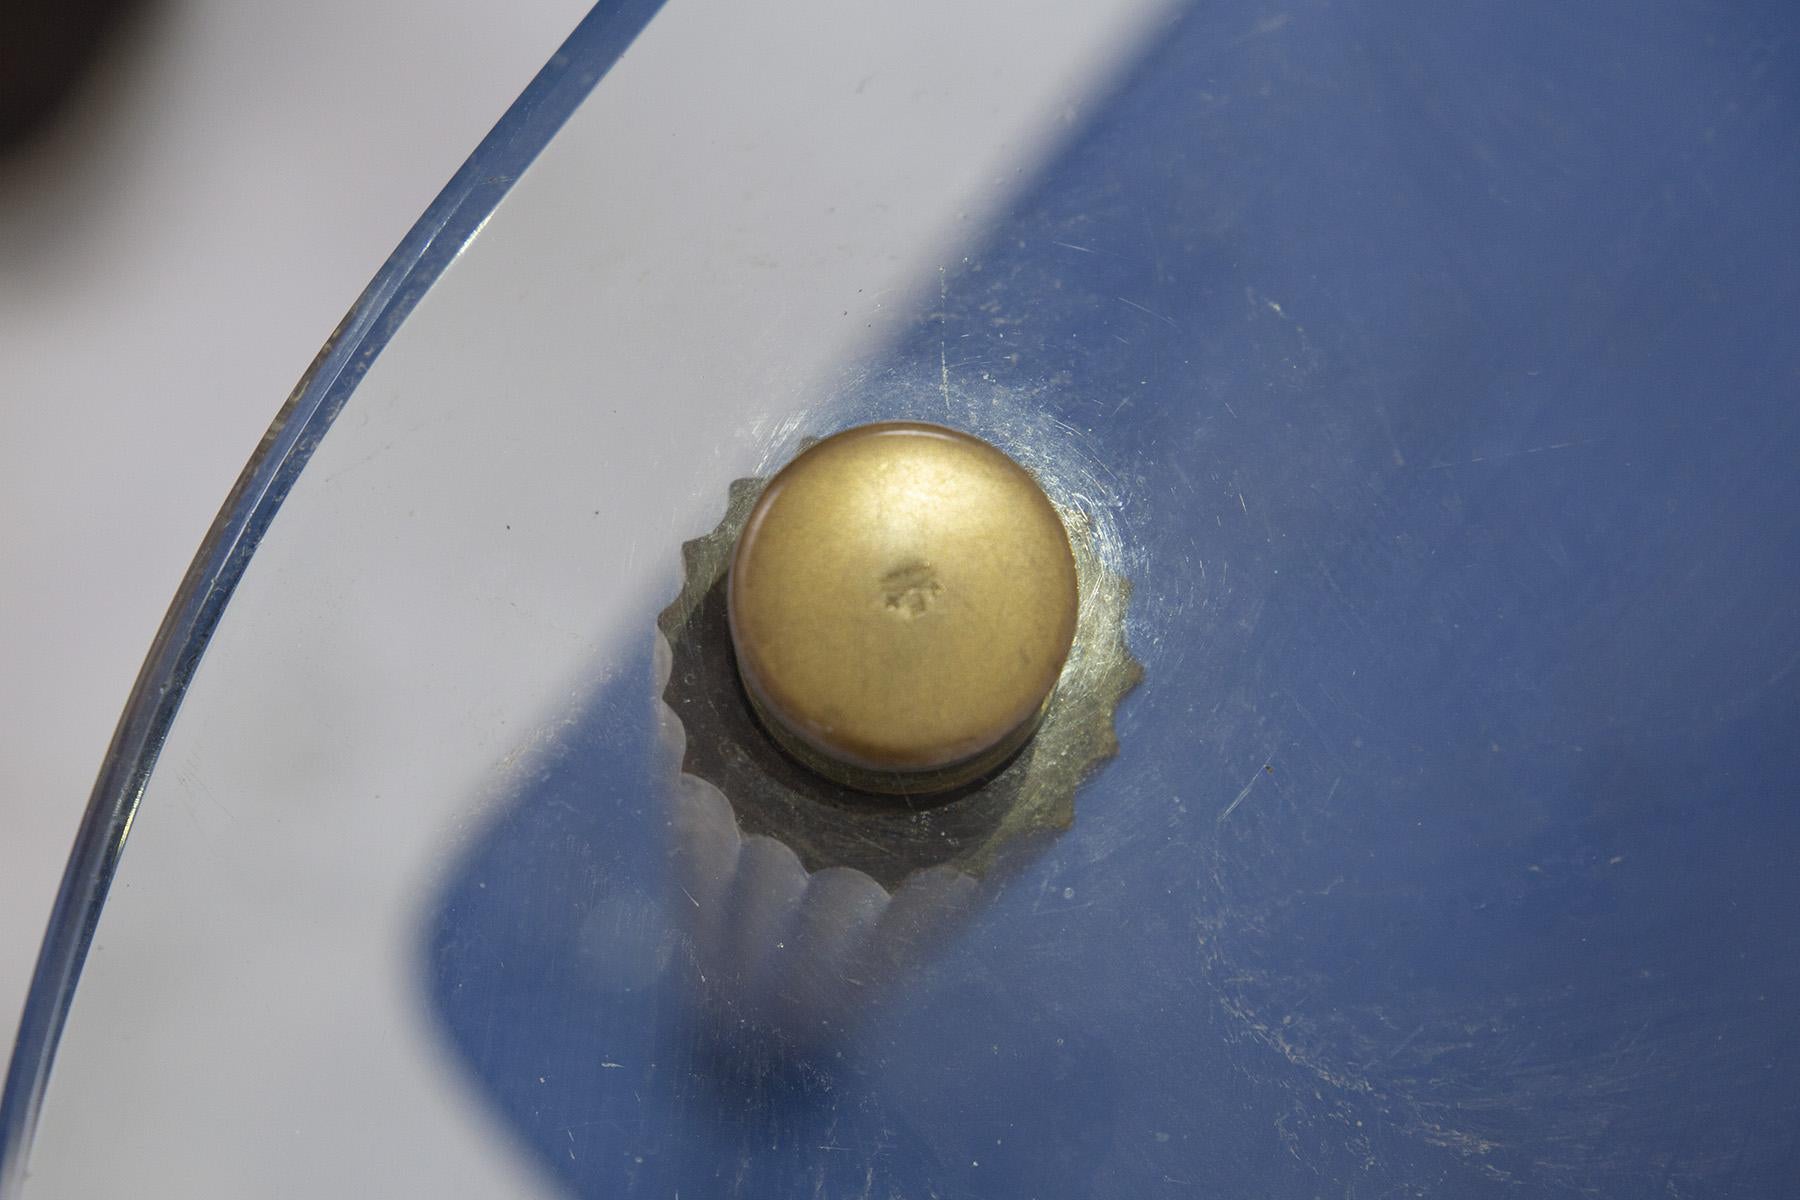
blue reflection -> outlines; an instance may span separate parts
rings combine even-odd
[[[972,926],[824,1050],[744,1024],[696,978],[668,885],[647,657],[612,677],[448,883],[429,941],[432,998],[456,1047],[516,1134],[579,1195],[920,1196],[1779,1195],[1797,1176],[1800,973],[1800,621],[1800,333],[1800,83],[1789,58],[1800,16],[1790,5],[1517,3],[1209,4],[1182,15],[950,281],[947,300],[869,369],[835,415],[946,417],[939,364],[952,370],[951,419],[982,432],[1021,397],[1078,432],[1117,478],[1117,520],[1139,563],[1131,636],[1149,676],[1121,714],[1122,755],[1079,797],[1077,826],[1018,877],[990,883]]]

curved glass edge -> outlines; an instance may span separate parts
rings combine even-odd
[[[252,555],[299,474],[375,359],[425,293],[480,229],[516,181],[661,6],[662,0],[601,0],[578,25],[413,226],[336,328],[275,417],[206,534],[147,653],[102,763],[61,882],[28,990],[0,1101],[0,1197],[14,1198],[23,1184],[27,1157],[59,1038],[136,809],[197,666]]]

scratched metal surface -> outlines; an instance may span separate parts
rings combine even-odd
[[[426,1022],[484,1113],[560,1193],[579,1196],[1186,1197],[1774,1196],[1800,1180],[1800,916],[1800,621],[1800,331],[1800,78],[1792,68],[1800,11],[1779,3],[1227,3],[1186,6],[1070,118],[1055,150],[1013,181],[953,262],[921,256],[879,343],[845,355],[819,394],[701,430],[648,468],[621,451],[609,471],[692,472],[688,528],[647,513],[633,549],[655,579],[553,722],[456,726],[523,763],[431,872],[406,935]],[[778,459],[801,438],[879,415],[948,420],[1006,444],[1092,513],[1109,560],[1134,581],[1127,635],[1147,674],[1119,711],[1120,754],[1078,794],[1070,830],[979,888],[960,921],[819,1034],[755,1019],[693,954],[697,901],[670,877],[670,749],[658,731],[651,632],[684,540],[711,527],[733,475]],[[781,971],[780,944],[740,947],[755,971]],[[539,459],[580,437],[546,427]]]
[[[730,1006],[682,1015],[693,981],[657,875],[656,755],[637,755],[648,659],[607,686],[443,896],[432,941],[441,1019],[521,1136],[578,1195],[1179,1196],[1777,1195],[1800,1179],[1800,1047],[1790,1019],[1800,1001],[1800,621],[1800,405],[1800,95],[1792,65],[1800,14],[1781,5],[1337,4],[1195,6],[1150,50],[844,397],[807,416],[808,431],[880,414],[937,417],[1033,445],[1019,414],[1055,423],[1092,463],[1137,586],[1129,628],[1148,679],[1121,712],[1122,756],[1079,796],[1076,826],[1028,869],[989,891],[969,927],[825,1052],[735,1025]],[[582,894],[581,921],[523,921],[542,895]]]

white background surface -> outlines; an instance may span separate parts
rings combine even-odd
[[[161,0],[126,28],[46,140],[0,164],[0,1046],[8,1050],[46,916],[97,767],[150,639],[215,511],[274,413],[340,317],[425,206],[587,9],[586,0],[327,0],[301,5],[225,0]]]

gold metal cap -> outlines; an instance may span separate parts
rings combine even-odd
[[[751,511],[734,553],[728,590],[731,635],[746,692],[769,730],[791,753],[827,775],[868,790],[909,793],[942,790],[970,782],[997,766],[1029,738],[1044,710],[1074,641],[1079,596],[1075,560],[1059,514],[1032,476],[998,449],[966,433],[923,423],[891,422],[854,427],[815,444],[775,475]]]

